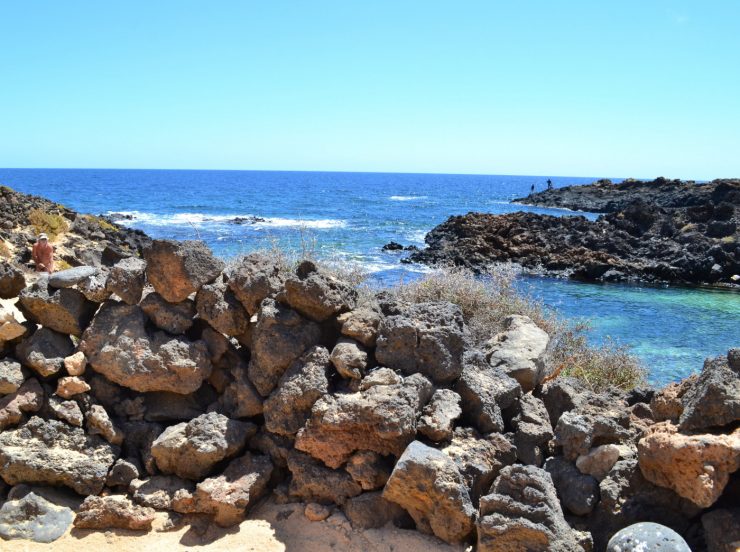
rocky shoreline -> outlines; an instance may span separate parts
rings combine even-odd
[[[254,253],[227,267],[201,243],[152,240],[110,266],[80,266],[23,284],[0,311],[0,538],[52,542],[73,525],[76,529],[154,531],[207,523],[235,527],[263,501],[299,505],[306,518],[345,523],[362,532],[389,525],[429,533],[455,550],[473,543],[478,551],[616,551],[617,542],[674,543],[675,550],[726,551],[740,543],[740,471],[740,348],[706,361],[700,374],[663,388],[595,394],[577,380],[561,377],[550,359],[551,337],[527,317],[512,314],[486,344],[474,344],[459,306],[448,302],[403,303],[383,293],[365,294],[308,260],[289,270],[268,257]],[[54,497],[60,492],[77,499],[71,507]]]
[[[506,262],[516,263],[532,273],[561,276],[587,281],[624,281],[736,287],[740,282],[740,180],[726,180],[700,185],[677,181],[658,181],[648,183],[631,181],[616,185],[601,181],[591,185],[548,190],[517,201],[534,205],[606,212],[594,222],[580,216],[559,217],[521,212],[499,215],[476,213],[451,217],[428,233],[425,239],[427,248],[410,254],[406,261],[433,265],[448,264],[481,270],[493,263]]]

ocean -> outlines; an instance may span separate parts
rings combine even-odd
[[[529,176],[295,172],[259,171],[0,169],[0,183],[22,192],[44,196],[79,211],[94,214],[117,214],[128,217],[120,223],[145,231],[153,237],[204,240],[220,257],[229,258],[252,251],[279,246],[295,251],[307,248],[323,259],[361,264],[379,286],[419,277],[427,267],[400,264],[403,253],[382,252],[382,246],[391,241],[422,247],[426,232],[452,215],[475,211],[501,213],[522,210],[565,216],[577,214],[570,211],[529,207],[509,203],[514,198],[528,195],[531,185],[543,190],[549,177],[555,187],[593,182],[596,178]],[[516,285],[566,317],[590,320],[593,328],[589,338],[597,344],[608,337],[628,346],[649,366],[651,384],[665,384],[700,370],[705,357],[725,354],[728,348],[740,346],[740,293],[731,291],[615,284],[587,284],[549,278],[522,277]],[[595,214],[579,213],[594,219]]]

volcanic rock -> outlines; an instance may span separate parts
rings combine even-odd
[[[146,295],[140,304],[140,307],[155,326],[171,334],[176,335],[184,334],[193,324],[193,319],[196,313],[195,304],[190,298],[177,303],[171,303],[164,300],[160,294],[154,292]]]
[[[56,332],[47,328],[40,328],[31,337],[24,340],[16,349],[17,358],[25,365],[35,370],[40,376],[47,377],[53,375],[60,371],[63,365],[64,359],[74,351],[74,346],[68,335]]]
[[[667,527],[656,523],[648,522],[643,522],[628,526],[615,534],[610,540],[607,546],[606,552],[637,552],[655,550],[669,550],[673,552],[692,552],[686,542],[679,534]]]
[[[283,300],[303,316],[321,323],[331,317],[354,308],[357,300],[357,291],[350,286],[322,270],[318,269],[315,264],[310,261],[303,261],[297,268],[295,274],[287,278],[284,284],[285,290]]]
[[[570,462],[561,457],[553,457],[546,460],[544,468],[550,475],[559,497],[562,505],[571,513],[578,516],[586,516],[592,512],[600,499],[599,482],[592,476],[583,474]]]
[[[48,286],[59,289],[62,288],[70,288],[80,283],[86,279],[98,273],[99,269],[93,266],[87,266],[83,265],[55,272],[48,277]]]
[[[361,486],[364,491],[380,489],[384,486],[388,479],[392,469],[388,460],[376,452],[370,451],[359,451],[351,456],[345,465],[345,469],[357,483]]]
[[[368,353],[364,346],[351,339],[341,338],[337,343],[333,349],[330,358],[332,363],[340,375],[346,378],[353,379],[362,379],[368,364]]]
[[[492,338],[486,345],[486,357],[492,366],[499,368],[519,382],[524,392],[530,391],[541,382],[545,374],[545,364],[544,360],[549,342],[548,334],[535,325],[528,317],[519,315],[511,315],[504,320],[503,324],[504,330]]]
[[[22,539],[43,543],[51,543],[63,535],[71,524],[74,517],[73,511],[68,507],[57,505],[34,493],[30,492],[22,498],[5,502],[0,509],[0,537],[7,540]]]
[[[408,517],[406,511],[400,506],[384,498],[381,492],[369,492],[348,499],[344,504],[343,511],[351,523],[353,528],[363,530],[380,528],[392,523],[397,526],[402,526]]]
[[[707,359],[697,381],[687,390],[682,399],[683,409],[679,421],[679,427],[682,431],[691,430],[700,430],[717,426],[724,426],[740,420],[740,368],[733,370],[730,366],[726,357],[719,357],[715,359]]]
[[[134,305],[140,302],[145,282],[146,262],[140,258],[134,257],[128,257],[119,261],[111,268],[107,279],[106,286],[107,291],[116,295],[129,305]]]
[[[307,502],[311,501],[326,504],[334,503],[340,505],[344,504],[347,498],[359,495],[363,490],[346,471],[328,468],[319,461],[306,454],[293,450],[288,454],[287,461],[288,468],[292,476],[289,489],[290,495]]]
[[[229,270],[228,277],[228,285],[251,317],[259,310],[260,305],[265,298],[272,297],[278,293],[283,286],[285,277],[279,263],[263,254],[255,253],[246,256],[234,267]]]
[[[26,286],[25,278],[21,269],[5,261],[0,261],[0,299],[10,299],[16,297]]]
[[[526,464],[534,465],[541,467],[546,457],[548,443],[554,436],[547,411],[543,402],[529,393],[521,397],[518,404],[519,412],[511,421],[515,429],[514,442],[519,460]]]
[[[337,317],[338,324],[341,324],[341,333],[346,336],[356,340],[367,347],[375,347],[379,327],[382,317],[379,306],[375,303],[370,303],[359,306],[353,310],[343,313]]]
[[[57,332],[69,335],[80,336],[94,315],[97,305],[87,300],[81,292],[75,289],[64,288],[55,290],[47,288],[47,279],[42,278],[22,291],[19,296],[19,308],[27,319]]]
[[[13,425],[17,425],[23,418],[24,413],[36,412],[40,410],[43,404],[44,394],[43,390],[38,382],[35,378],[31,378],[22,384],[17,391],[0,398],[0,432],[6,428]]]
[[[83,502],[74,520],[74,527],[81,529],[110,529],[117,528],[138,531],[149,531],[155,518],[155,512],[152,508],[135,505],[131,500],[124,495],[110,495],[108,496],[88,496]]]
[[[430,401],[424,408],[418,424],[418,431],[431,440],[437,442],[452,439],[454,424],[462,413],[460,406],[461,397],[453,391],[448,389],[439,389],[434,392]]]
[[[25,379],[21,365],[21,364],[10,358],[0,359],[0,395],[4,395],[16,392],[23,383]]]

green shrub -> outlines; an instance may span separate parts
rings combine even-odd
[[[67,231],[69,227],[67,220],[61,215],[53,213],[49,213],[40,209],[32,209],[29,214],[29,221],[37,235],[44,233],[48,234],[49,240],[53,240],[59,235]]]

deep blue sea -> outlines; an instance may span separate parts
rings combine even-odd
[[[381,252],[382,246],[390,241],[422,246],[425,233],[451,215],[477,211],[496,213],[524,210],[567,216],[575,214],[564,210],[531,208],[511,204],[510,199],[528,194],[532,184],[543,190],[548,176],[459,175],[239,171],[0,169],[0,183],[26,193],[45,196],[79,211],[96,214],[124,213],[133,217],[124,223],[156,237],[205,240],[219,256],[230,257],[276,244],[296,251],[308,246],[323,258],[361,263],[379,283],[389,284],[421,275],[426,268],[399,264],[400,254]],[[631,347],[650,369],[652,383],[671,382],[699,370],[705,357],[723,354],[732,346],[740,346],[740,292],[648,286],[584,284],[555,279],[523,278],[518,285],[564,316],[590,319],[593,329],[591,340],[598,342],[609,336]],[[592,182],[595,178],[551,177],[555,187]],[[233,219],[259,217],[238,225]]]

